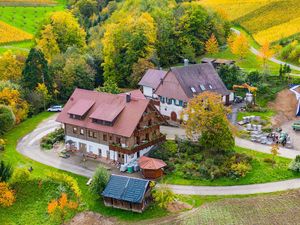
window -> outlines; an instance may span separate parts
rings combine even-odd
[[[80,129],[80,134],[83,135],[84,135],[84,129]]]
[[[148,124],[148,126],[151,126],[152,125],[152,121],[153,120],[149,119]]]
[[[200,89],[203,91],[207,90],[206,89],[204,85],[200,84]]]
[[[95,132],[93,132],[93,138],[97,138],[97,133]]]
[[[176,106],[179,106],[180,105],[180,101],[176,99],[174,99],[174,102]]]
[[[107,141],[107,135],[105,134],[103,134],[103,140],[106,141]]]
[[[183,106],[183,101],[181,100],[179,100],[179,106]]]
[[[167,104],[171,105],[172,103],[172,99],[170,99],[166,98]]]
[[[116,141],[119,145],[121,142],[121,138],[117,137],[116,140]]]
[[[212,85],[210,84],[208,85],[210,89],[213,89]]]
[[[161,103],[165,103],[165,98],[160,96],[160,99]]]
[[[89,137],[93,137],[93,132],[91,131],[89,131]]]
[[[191,91],[194,93],[196,93],[196,91],[194,87],[190,87]]]
[[[112,138],[113,139],[111,135],[109,137],[110,142],[111,140],[112,142]]]
[[[76,134],[77,134],[77,130],[78,132],[77,127],[73,127],[73,133]]]

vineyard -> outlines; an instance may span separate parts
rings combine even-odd
[[[9,25],[5,23],[0,21],[0,34],[1,32],[0,39],[0,44],[2,44],[12,42],[18,42],[27,40],[31,40],[33,37],[32,35],[19,29]]]
[[[0,5],[3,6],[37,6],[44,5],[42,6],[55,5],[56,3],[56,1],[52,0],[0,0]]]
[[[275,42],[281,39],[300,33],[300,5],[299,0],[200,0],[200,3],[205,6],[224,13],[232,21],[239,24],[252,34],[256,41],[261,44],[267,41],[270,42]]]

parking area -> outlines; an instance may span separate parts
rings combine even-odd
[[[297,119],[284,123],[281,127],[283,131],[288,133],[290,136],[292,141],[293,147],[294,149],[299,150],[300,150],[300,131],[295,131],[292,129],[292,125],[295,121],[299,121],[300,119],[299,117],[298,119]]]

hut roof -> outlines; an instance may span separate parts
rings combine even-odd
[[[163,161],[159,159],[152,158],[144,156],[142,156],[139,160],[139,165],[141,169],[157,170],[158,169],[165,167],[167,164]]]
[[[141,203],[143,199],[148,186],[150,181],[148,180],[117,175],[111,175],[110,179],[105,189],[102,193],[103,196],[129,202],[136,203]]]

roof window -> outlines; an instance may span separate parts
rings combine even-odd
[[[208,85],[210,89],[213,89],[212,85],[210,84]]]
[[[199,85],[201,90],[204,91],[206,90],[205,86],[201,84]]]
[[[194,87],[190,87],[191,91],[194,93],[196,93],[196,91]]]

